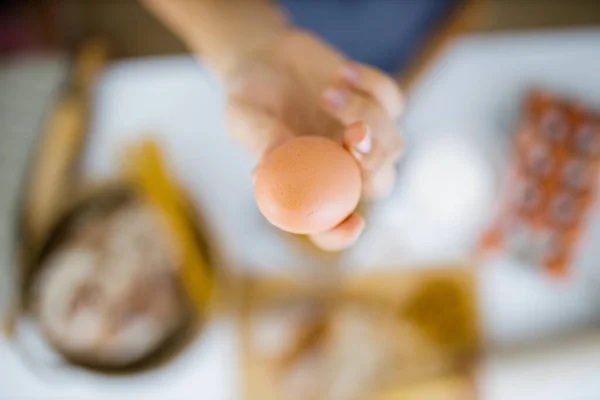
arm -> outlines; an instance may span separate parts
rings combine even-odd
[[[192,51],[202,54],[205,59],[223,75],[227,75],[244,55],[252,52],[279,35],[287,29],[288,23],[282,11],[273,0],[141,0],[162,22],[168,26],[185,41]]]
[[[349,62],[337,51],[315,36],[292,27],[274,0],[141,0],[166,24],[220,73],[227,86],[227,117],[231,134],[259,156],[272,147],[296,136],[324,135],[344,144],[355,158],[363,171],[363,194],[371,198],[384,196],[392,189],[395,178],[394,164],[401,154],[402,141],[394,121],[401,111],[402,97],[394,81],[383,73],[365,65]],[[363,229],[364,221],[358,214],[353,215],[332,230],[310,237],[319,247],[330,250],[346,248],[352,244]],[[366,122],[356,127],[357,120]]]

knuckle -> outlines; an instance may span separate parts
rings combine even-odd
[[[346,123],[351,123],[355,122],[364,118],[365,113],[368,108],[368,102],[363,98],[355,94],[351,94],[348,98],[345,104],[341,107],[340,112]]]
[[[395,87],[395,82],[390,76],[383,72],[373,68],[368,68],[367,72],[371,78],[368,80],[371,87],[375,89],[387,89]]]
[[[361,117],[370,127],[375,133],[384,132],[389,124],[389,118],[386,112],[383,108],[378,102],[374,101],[369,101],[363,110]]]
[[[379,92],[390,92],[395,90],[396,86],[392,79],[386,75],[380,74],[376,74],[371,81],[371,85],[374,91]]]
[[[349,102],[349,113],[353,115],[357,120],[362,119],[373,122],[381,118],[382,116],[382,112],[381,108],[378,103],[371,99],[360,96],[353,96],[352,102]]]

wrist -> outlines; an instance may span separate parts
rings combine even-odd
[[[234,27],[223,29],[220,34],[207,39],[204,32],[198,32],[187,42],[191,49],[201,56],[223,76],[227,76],[244,64],[250,58],[277,40],[295,29],[282,18],[265,18],[268,16],[261,16],[255,19],[238,20]]]
[[[286,17],[278,5],[272,0],[142,0],[155,14],[184,40],[190,49],[200,55],[220,73],[225,75],[243,60],[247,55],[255,52],[291,29]]]

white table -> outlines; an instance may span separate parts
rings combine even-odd
[[[518,101],[529,87],[539,85],[572,95],[600,108],[600,30],[557,33],[468,37],[455,44],[427,74],[412,96],[403,125],[410,151],[400,168],[400,180],[392,198],[370,210],[369,228],[359,243],[339,260],[348,274],[358,274],[373,268],[403,268],[416,262],[465,259],[490,215],[508,136],[517,117]],[[221,246],[227,249],[227,261],[239,268],[266,273],[298,274],[307,264],[315,268],[322,262],[276,231],[262,219],[254,203],[249,175],[254,163],[239,146],[230,141],[225,129],[222,87],[208,71],[188,57],[177,57],[117,63],[111,66],[97,88],[93,135],[83,167],[90,178],[108,177],[117,170],[120,151],[129,142],[150,133],[162,141],[175,173],[191,190]],[[43,382],[32,376],[5,341],[0,341],[0,399],[42,398],[81,399],[126,398],[139,391],[144,399],[173,399],[239,399],[238,355],[232,322],[224,318],[216,321],[186,355],[167,368],[128,379],[103,377],[75,370],[58,373],[60,384]],[[497,260],[482,267],[479,275],[482,312],[487,339],[495,346],[589,326],[600,318],[600,270],[597,266],[598,250],[589,245],[577,260],[571,281],[564,284],[553,283],[539,273],[506,260]],[[564,398],[563,393],[572,393],[574,399],[600,398],[597,370],[600,363],[600,338],[586,339],[584,350],[562,353],[582,355],[574,361],[581,373],[569,381],[562,378],[560,356],[522,356],[515,359],[495,352],[483,363],[481,380],[486,398]],[[525,370],[545,373],[530,373],[525,381],[510,373],[516,364]],[[600,224],[592,224],[587,240],[600,239]],[[568,390],[576,382],[578,391]]]

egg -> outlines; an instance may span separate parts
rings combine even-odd
[[[265,155],[255,171],[255,197],[260,211],[271,224],[285,231],[298,234],[312,234],[326,231],[336,226],[351,214],[359,202],[361,191],[361,174],[357,162],[341,145],[330,139],[319,137],[299,137],[290,140],[275,148]]]

